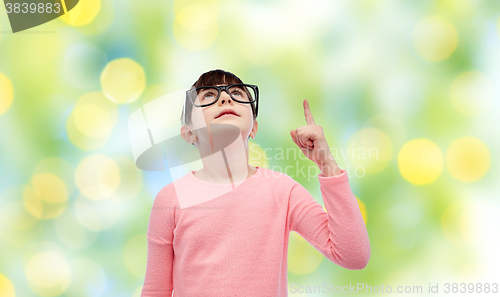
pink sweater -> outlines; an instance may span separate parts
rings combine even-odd
[[[193,171],[164,187],[155,198],[150,217],[147,235],[148,239],[147,266],[141,297],[173,296],[177,297],[272,296],[287,297],[287,254],[290,231],[296,231],[328,259],[338,265],[351,270],[364,268],[368,263],[371,253],[368,234],[357,202],[350,188],[346,171],[336,176],[325,177],[318,175],[323,200],[327,212],[318,204],[304,187],[286,174],[257,166],[257,172],[232,189],[230,184],[214,184],[196,178]]]

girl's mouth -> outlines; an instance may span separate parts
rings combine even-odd
[[[230,109],[226,109],[222,111],[216,118],[216,119],[227,115],[238,116],[236,112],[234,110]]]
[[[233,114],[227,113],[228,114],[223,114],[223,115],[216,118],[217,119],[224,118],[235,117],[239,117]]]

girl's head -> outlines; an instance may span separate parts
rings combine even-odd
[[[225,91],[221,91],[218,100],[211,105],[202,107],[194,106],[192,100],[195,100],[196,105],[204,103],[192,98],[208,98],[202,100],[213,101],[217,95],[217,91],[213,92],[208,89],[204,89],[193,92],[191,96],[186,96],[184,104],[184,109],[181,116],[181,124],[182,122],[181,134],[185,140],[197,146],[199,140],[201,135],[198,135],[196,130],[214,124],[230,124],[238,127],[241,131],[241,135],[247,139],[250,137],[254,138],[257,131],[257,120],[256,122],[257,111],[255,102],[251,103],[241,103],[232,99],[237,97],[241,102],[243,97],[245,99],[255,100],[255,93],[246,88],[233,88],[230,90],[232,97]],[[217,69],[202,74],[192,86],[191,90],[201,87],[218,86],[224,86],[244,83],[237,76],[224,70]],[[230,110],[237,115],[219,116],[223,110]]]

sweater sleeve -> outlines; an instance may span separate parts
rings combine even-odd
[[[341,168],[342,174],[334,176],[326,177],[318,175],[322,196],[327,212],[322,207],[301,184],[295,182],[290,194],[290,230],[298,233],[327,258],[334,263],[344,268],[354,270],[363,269],[368,263],[371,253],[368,234],[356,199],[350,188],[346,171]]]
[[[162,189],[155,199],[150,216],[147,234],[147,260],[144,284],[142,290],[141,297],[168,297],[172,296],[173,284],[172,273],[173,275],[173,265],[174,253],[173,248],[174,210],[175,208],[169,205],[167,192]]]

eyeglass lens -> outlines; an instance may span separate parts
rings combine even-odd
[[[219,92],[217,88],[211,87],[204,87],[197,90],[193,90],[191,94],[192,99],[194,104],[203,106],[212,104],[213,102],[217,101]],[[231,98],[237,102],[243,103],[247,102],[250,103],[255,101],[256,95],[255,90],[249,86],[243,85],[229,87],[229,91]]]

